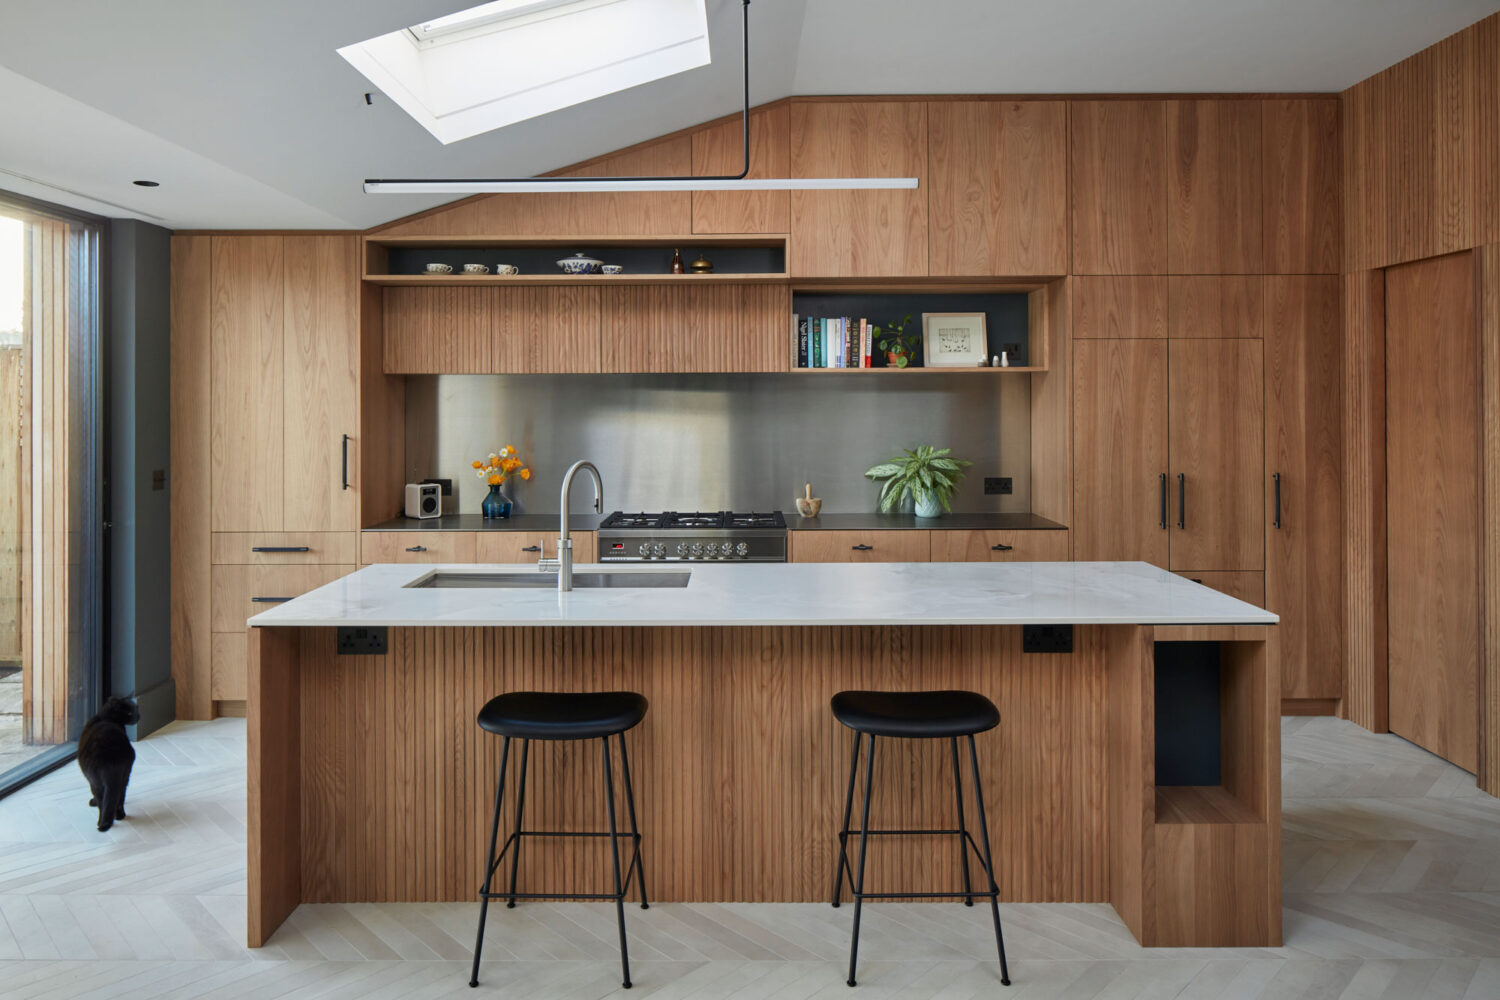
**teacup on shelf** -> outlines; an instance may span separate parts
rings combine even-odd
[[[450,274],[454,271],[452,266],[444,263],[428,263],[425,268],[426,273],[431,274]]]
[[[463,264],[463,273],[477,275],[481,274],[488,274],[490,269],[487,265],[475,263]]]
[[[520,273],[517,266],[510,264],[497,264],[495,267],[495,273],[498,275],[515,275]]]
[[[604,264],[601,269],[602,273],[606,274],[615,275],[622,274],[625,268],[621,265],[609,264]]]

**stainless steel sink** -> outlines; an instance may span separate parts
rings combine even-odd
[[[558,584],[557,573],[437,571],[410,584],[410,588],[532,589],[556,589]],[[690,571],[675,572],[574,572],[572,580],[574,589],[646,589],[687,587],[691,575]]]

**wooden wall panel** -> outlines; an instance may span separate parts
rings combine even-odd
[[[1167,272],[1167,140],[1165,103],[1157,101],[1076,101],[1070,103],[1070,158],[1073,274],[1161,274]]]
[[[789,269],[794,276],[919,276],[928,274],[927,105],[920,102],[820,102],[794,103],[791,108],[791,168],[793,177],[877,176],[918,177],[921,186],[917,190],[857,191],[792,191]]]
[[[1262,126],[1260,102],[1237,100],[1168,101],[1166,109],[1168,162],[1168,271],[1175,274],[1242,274],[1263,272],[1263,203]]]
[[[210,321],[212,294],[210,236],[173,236],[171,243],[170,338],[170,404],[175,418],[170,423],[171,652],[177,719],[208,719],[212,716],[209,580],[211,534],[210,437]]]
[[[1344,276],[1343,454],[1343,543],[1345,671],[1345,711],[1351,720],[1377,733],[1388,729],[1386,452],[1385,299],[1384,272],[1370,271]]]
[[[509,194],[485,195],[459,201],[439,210],[399,221],[379,231],[384,236],[468,235],[487,236],[504,233],[507,237],[561,235],[601,236],[674,235],[691,233],[691,196],[690,192],[602,193],[563,194]],[[691,137],[683,134],[629,149],[561,172],[565,176],[690,176],[692,169]]]
[[[359,528],[358,450],[351,441],[348,490],[344,488],[343,435],[358,439],[359,389],[359,240],[352,236],[299,236],[284,239],[284,402],[287,427],[283,449],[283,530],[347,531]]]
[[[1068,271],[1067,104],[1062,101],[944,101],[928,105],[929,159],[930,262],[932,275],[1058,275]]]
[[[1266,381],[1266,606],[1280,615],[1282,698],[1337,699],[1343,696],[1343,627],[1344,574],[1341,570],[1343,497],[1341,282],[1335,276],[1286,276],[1265,278],[1268,321],[1265,345]],[[1281,522],[1275,524],[1276,476],[1281,476]]]
[[[376,524],[397,514],[403,504],[405,428],[405,377],[384,373],[384,296],[381,286],[367,284],[361,287],[359,345],[360,370],[359,433],[354,445],[352,463],[357,471],[361,497],[360,526]]]
[[[1085,339],[1114,338],[1165,338],[1168,334],[1168,282],[1166,278],[1151,276],[1078,276],[1071,279],[1074,288],[1073,305],[1073,337]]]
[[[1262,338],[1264,329],[1264,291],[1262,279],[1257,276],[1175,276],[1168,279],[1168,331],[1171,338]]]
[[[1500,15],[1495,15],[1449,37],[1343,92],[1342,100],[1344,131],[1344,216],[1346,271],[1359,271],[1456,252],[1500,239]]]
[[[1273,274],[1338,273],[1342,262],[1342,150],[1339,127],[1340,106],[1337,99],[1276,99],[1263,102],[1264,217],[1265,269]]]
[[[1028,295],[1033,325],[1033,344],[1039,334],[1046,340],[1048,371],[1030,375],[1032,436],[1031,441],[1031,510],[1039,515],[1069,526],[1073,521],[1072,342],[1070,334],[1074,299],[1072,285],[1077,279],[1070,278],[1052,282]]]
[[[417,287],[391,286],[384,289],[383,317],[384,333],[384,372],[394,374],[439,373],[488,373],[493,369],[496,318],[503,296],[513,291],[478,287]]]
[[[1003,726],[977,738],[1002,899],[1099,900],[1109,899],[1104,694],[1108,634],[1141,630],[1080,627],[1067,670],[1056,655],[1022,655],[1019,628],[473,629],[392,629],[386,657],[337,657],[331,630],[303,632],[300,702],[300,773],[290,782],[300,820],[300,882],[304,900],[471,900],[478,885],[501,741],[478,730],[473,720],[483,701],[506,689],[628,689],[643,692],[652,704],[646,722],[627,735],[652,898],[663,900],[824,900],[832,878],[836,829],[852,739],[826,709],[832,692],[851,687],[971,688],[1003,705]],[[948,758],[940,741],[880,741],[871,819],[883,827],[943,824],[954,817]],[[531,748],[527,826],[555,829],[604,821],[599,744],[537,744]],[[957,855],[950,844],[909,841],[873,853],[868,879],[889,891],[957,884]],[[604,852],[537,840],[522,857],[521,885],[533,890],[603,885],[608,876]]]
[[[790,193],[785,191],[757,191],[753,192],[692,192],[692,232],[699,234],[787,233],[790,225]],[[787,103],[754,110],[750,116],[750,178],[778,178],[790,176],[790,113]],[[737,175],[744,166],[743,127],[741,119],[737,116],[718,125],[696,131],[691,136],[692,170],[694,176],[713,175]]]
[[[302,701],[297,664],[299,637],[297,630],[248,629],[248,660],[249,664],[247,735],[247,903],[248,945],[259,948],[304,897],[300,860],[303,824],[301,814],[302,754],[300,744]]]
[[[1396,528],[1388,536],[1390,730],[1470,771],[1477,771],[1481,649],[1481,512],[1479,343],[1476,330],[1474,255],[1468,252],[1391,268],[1386,273],[1387,469],[1400,471],[1387,482],[1388,518]]]
[[[1478,251],[1479,307],[1479,328],[1481,355],[1481,509],[1481,609],[1483,633],[1481,638],[1480,717],[1478,779],[1480,787],[1492,795],[1500,795],[1500,245],[1492,244]]]

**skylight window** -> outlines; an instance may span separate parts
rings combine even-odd
[[[444,144],[709,64],[710,56],[705,0],[496,0],[339,49],[339,54]]]

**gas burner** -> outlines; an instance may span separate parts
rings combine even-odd
[[[705,560],[763,562],[782,562],[786,560],[786,524],[781,512],[692,512],[630,513],[615,511],[601,523],[597,537],[600,561],[607,562]]]

